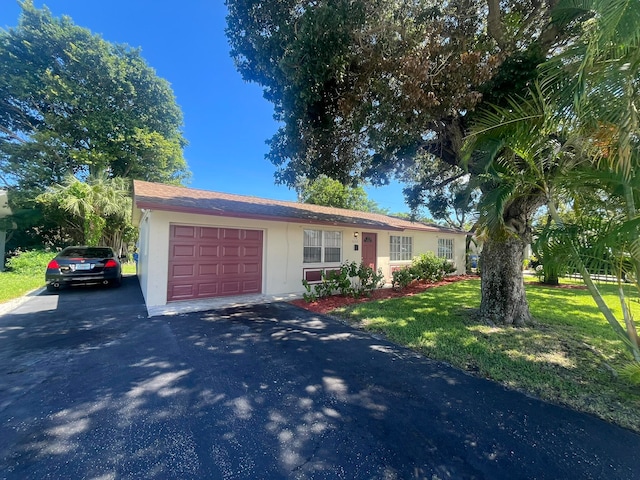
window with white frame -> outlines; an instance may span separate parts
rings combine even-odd
[[[402,236],[393,236],[393,234],[390,238],[390,261],[405,261],[412,260],[413,256],[412,241],[412,237]]]
[[[342,241],[342,237],[341,232],[335,231],[309,230],[304,229],[303,263],[340,263],[341,259]]]
[[[438,257],[444,258],[448,260],[454,260],[454,239],[446,238],[439,238],[438,241]]]

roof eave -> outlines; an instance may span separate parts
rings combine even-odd
[[[135,201],[134,211],[141,212],[142,209],[158,210],[171,212],[195,214],[212,216],[256,220],[288,222],[311,225],[338,226],[347,228],[351,228],[394,231],[403,231],[403,228],[389,225],[376,225],[369,223],[354,222],[354,223],[337,221],[333,222],[295,217],[262,215],[258,214],[250,214],[238,212],[218,211],[194,207],[188,207],[169,205],[142,200]],[[138,215],[138,222],[141,215]]]

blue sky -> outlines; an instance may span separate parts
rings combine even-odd
[[[105,1],[83,0],[34,0],[36,7],[48,6],[54,16],[69,15],[76,24],[101,35],[105,40],[141,48],[143,57],[159,76],[170,82],[184,115],[184,134],[190,145],[185,150],[185,157],[193,174],[190,187],[284,200],[296,200],[295,192],[283,186],[275,185],[273,176],[275,168],[264,156],[269,149],[265,143],[279,128],[272,116],[273,106],[262,98],[262,90],[258,85],[245,83],[237,72],[229,55],[229,47],[224,33],[226,10],[223,0],[111,0]],[[369,196],[381,206],[393,212],[408,211],[404,203],[400,186],[396,184],[388,187],[367,189]],[[0,28],[16,27],[21,9],[16,0],[0,0]]]

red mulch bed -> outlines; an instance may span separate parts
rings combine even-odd
[[[338,308],[348,305],[383,299],[411,296],[418,294],[430,288],[475,278],[480,278],[476,275],[460,275],[456,276],[450,276],[439,282],[432,283],[422,282],[414,282],[404,289],[398,290],[387,288],[374,290],[370,297],[355,298],[336,295],[320,299],[313,302],[308,302],[303,299],[294,300],[289,303],[316,313],[327,313]],[[541,283],[542,282],[526,282],[527,285],[551,288],[570,289],[583,290],[587,288],[583,285],[563,284],[554,286]]]
[[[376,300],[409,296],[421,293],[427,289],[460,281],[479,277],[471,275],[459,275],[457,276],[450,276],[439,282],[432,283],[420,282],[414,282],[404,289],[398,290],[387,288],[374,290],[370,297],[355,298],[336,295],[320,299],[313,302],[308,302],[303,299],[294,300],[289,303],[317,313],[327,313],[335,309],[348,305]]]

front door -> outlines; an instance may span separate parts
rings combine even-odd
[[[372,233],[362,232],[362,262],[366,265],[376,270],[377,252],[377,233]]]

